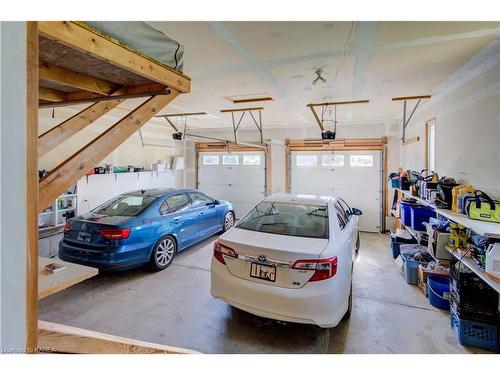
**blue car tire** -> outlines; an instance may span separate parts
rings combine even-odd
[[[163,237],[158,241],[153,250],[151,256],[149,264],[150,268],[154,271],[159,271],[163,270],[169,266],[172,262],[174,258],[177,251],[177,245],[175,240],[172,236],[168,235]]]

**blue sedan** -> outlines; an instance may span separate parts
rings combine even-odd
[[[163,270],[171,264],[176,253],[216,233],[230,229],[233,225],[235,218],[232,206],[229,202],[216,200],[197,190],[191,189],[156,189],[152,190],[144,190],[123,194],[105,203],[91,211],[67,222],[64,228],[64,236],[59,245],[59,256],[62,260],[90,266],[105,270],[123,270],[147,264],[155,271]]]

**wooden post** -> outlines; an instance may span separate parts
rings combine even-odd
[[[38,130],[38,102],[39,98],[38,91],[38,57],[39,53],[38,42],[38,27],[37,22],[27,22],[27,59],[26,63],[27,73],[27,81],[26,85],[27,99],[27,130],[26,134],[27,138],[26,179],[27,188],[26,195],[26,208],[27,220],[26,224],[27,242],[27,265],[26,306],[27,310],[26,319],[27,332],[26,347],[28,353],[32,353],[36,352],[38,344],[38,231],[38,152],[37,148]]]
[[[102,160],[111,152],[131,136],[171,101],[176,98],[179,92],[172,89],[170,94],[166,95],[160,95],[150,98],[110,128],[58,166],[47,176],[40,181],[39,200],[38,208],[40,212],[53,201],[69,187],[77,182],[79,178],[83,177],[90,168],[94,166]]]

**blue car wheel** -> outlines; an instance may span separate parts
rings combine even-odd
[[[234,213],[230,211],[225,215],[224,220],[223,232],[229,231],[228,230],[232,227],[233,227],[235,220]]]
[[[172,236],[169,235],[162,238],[155,246],[152,252],[150,262],[150,268],[155,271],[160,271],[168,267],[172,262],[175,256],[177,250],[176,241]]]

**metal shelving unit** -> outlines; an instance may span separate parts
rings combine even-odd
[[[74,211],[76,215],[77,207],[77,194],[63,194],[56,199],[52,205],[38,215],[39,229],[39,237],[43,237],[51,235],[58,232],[64,225],[66,221],[64,214]],[[63,202],[60,205],[59,202]]]

